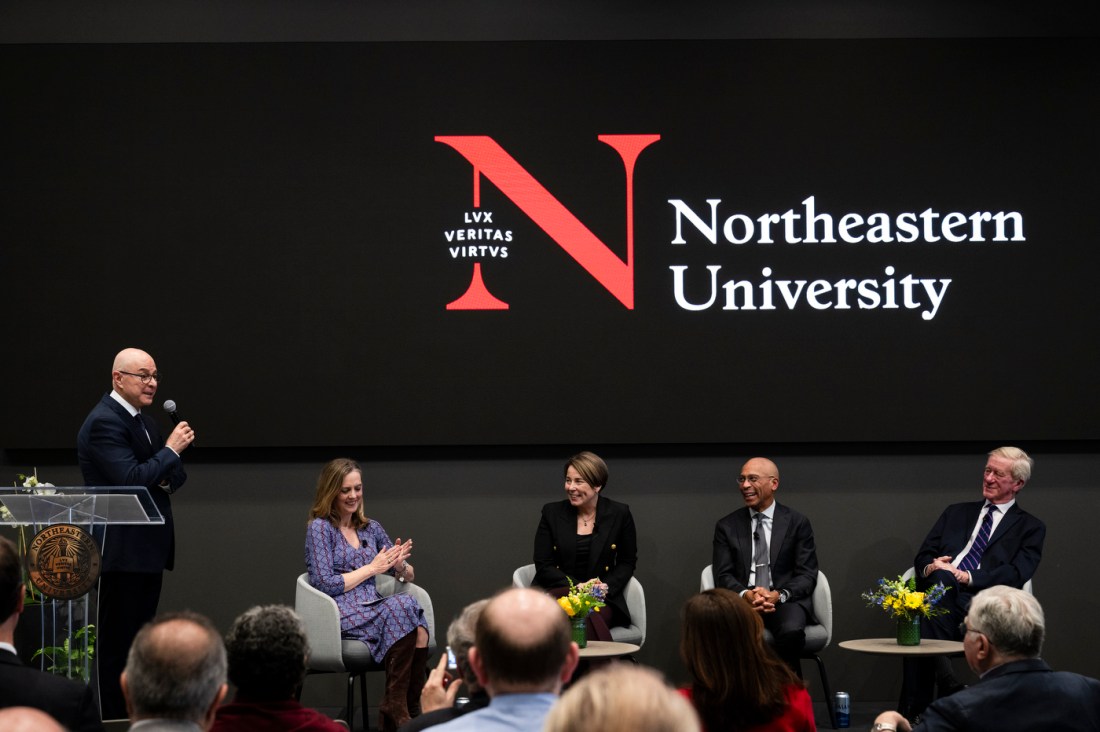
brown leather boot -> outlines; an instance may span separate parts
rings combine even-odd
[[[421,714],[420,696],[427,679],[427,673],[426,664],[428,656],[428,647],[421,648],[416,646],[413,653],[410,672],[410,678],[407,696],[407,708],[411,717],[417,717]]]
[[[407,704],[410,676],[415,647],[416,635],[415,631],[403,637],[390,648],[383,660],[385,671],[385,693],[379,708],[379,727],[384,732],[395,732],[397,728],[410,719]]]

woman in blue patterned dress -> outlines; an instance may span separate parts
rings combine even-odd
[[[379,523],[366,517],[363,509],[361,468],[353,460],[340,458],[326,464],[320,474],[307,532],[305,551],[306,565],[311,585],[334,598],[340,610],[343,638],[361,640],[367,645],[374,660],[383,664],[386,676],[385,694],[380,706],[380,728],[393,731],[410,718],[410,710],[419,711],[419,694],[425,681],[428,635],[425,617],[416,599],[405,593],[381,598],[374,577],[382,573],[392,574],[401,582],[414,580],[414,569],[406,560],[411,556],[412,540],[393,542]]]

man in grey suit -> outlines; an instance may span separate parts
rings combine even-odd
[[[776,503],[774,496],[779,486],[779,470],[773,461],[756,456],[742,466],[738,484],[745,507],[731,513],[716,522],[713,544],[713,569],[716,586],[736,591],[752,603],[775,638],[775,649],[782,659],[800,675],[799,658],[805,644],[805,628],[812,616],[812,596],[816,586],[818,567],[812,526],[807,518],[789,507]]]
[[[207,618],[195,613],[185,612],[159,616],[142,628],[134,639],[120,680],[132,729],[144,732],[200,732],[209,729],[213,723],[216,711],[227,692],[227,654],[221,637]]]

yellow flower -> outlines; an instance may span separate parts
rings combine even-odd
[[[557,600],[559,605],[566,613],[569,617],[573,617],[575,615],[575,611],[572,606],[568,597],[562,597]]]
[[[924,601],[924,593],[918,592],[909,593],[905,599],[905,607],[909,609],[919,609],[922,605]]]

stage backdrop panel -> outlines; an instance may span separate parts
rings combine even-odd
[[[0,445],[70,448],[82,418],[104,390],[113,353],[131,344],[151,351],[165,375],[158,397],[174,399],[208,446],[409,445],[1097,439],[1097,325],[1094,241],[1097,141],[1092,118],[1100,64],[1086,41],[1070,39],[33,45],[0,47],[0,94],[4,107],[1,264],[8,287],[2,306],[9,347],[0,375],[7,418],[0,425]]]

